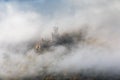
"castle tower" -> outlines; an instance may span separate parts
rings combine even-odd
[[[52,41],[55,41],[59,38],[58,27],[54,27],[54,32],[52,34]]]

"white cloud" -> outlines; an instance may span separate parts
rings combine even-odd
[[[119,42],[120,39],[119,34],[119,22],[120,18],[119,13],[120,13],[119,9],[119,5],[120,3],[116,1],[100,0],[68,0],[69,4],[74,7],[75,11],[73,15],[66,13],[67,14],[57,13],[53,18],[49,18],[49,19],[44,16],[41,16],[40,13],[28,11],[23,12],[25,11],[20,10],[14,5],[6,4],[4,8],[5,10],[1,9],[0,14],[4,15],[0,18],[0,69],[1,67],[0,73],[0,77],[10,77],[27,76],[25,75],[33,76],[37,74],[38,74],[38,72],[46,71],[45,67],[47,67],[47,72],[53,72],[58,71],[60,72],[66,69],[67,70],[71,72],[74,71],[78,71],[90,69],[92,70],[95,69],[99,72],[100,71],[111,71],[112,68],[116,71],[120,71],[119,65],[119,47],[120,49]],[[59,28],[61,33],[66,32],[74,31],[79,29],[80,28],[85,27],[82,25],[87,25],[88,27],[88,33],[90,34],[86,35],[89,37],[85,44],[78,44],[79,47],[78,47],[74,49],[68,53],[70,55],[66,55],[63,53],[66,53],[66,48],[62,46],[56,47],[54,52],[46,52],[46,53],[42,55],[38,55],[31,49],[26,45],[30,44],[33,46],[32,44],[42,36],[47,38],[49,37],[53,27],[57,25]],[[75,67],[74,69],[72,68]]]

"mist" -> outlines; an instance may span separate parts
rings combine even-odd
[[[93,74],[95,73],[98,74],[104,73],[105,74],[112,74],[119,75],[120,71],[120,62],[119,64],[120,57],[120,53],[119,55],[120,49],[120,41],[119,43],[120,38],[119,33],[120,33],[119,29],[120,23],[119,24],[120,16],[120,2],[117,0],[65,0],[67,1],[59,0],[62,2],[60,3],[53,3],[55,4],[59,4],[59,6],[55,5],[56,9],[51,9],[47,11],[38,8],[38,6],[35,6],[36,1],[32,4],[30,0],[30,4],[23,1],[22,4],[19,0],[17,1],[13,1],[11,0],[7,2],[1,2],[0,11],[0,78],[3,79],[20,78],[32,76],[41,75],[45,73],[65,73],[63,72],[72,73],[84,73],[89,74],[89,72]],[[36,44],[37,43],[43,38],[50,40],[52,32],[54,27],[58,27],[59,31],[59,34],[63,35],[66,33],[70,35],[74,33],[78,35],[79,35],[79,32],[82,32],[84,39],[83,41],[79,40],[76,44],[67,45],[71,47],[69,50],[64,44],[60,45],[54,46],[52,51],[48,50],[44,52],[37,54],[34,49]],[[45,4],[45,0],[38,0],[41,4]],[[47,8],[50,6],[46,4]],[[74,37],[73,35],[71,38]],[[54,7],[49,7],[52,8]]]

